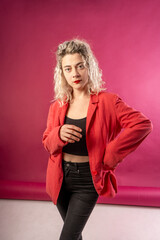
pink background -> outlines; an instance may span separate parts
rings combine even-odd
[[[55,53],[58,43],[77,37],[88,40],[99,62],[100,67],[103,71],[103,79],[109,92],[117,93],[127,103],[143,113],[152,121],[154,129],[135,152],[131,153],[117,168],[116,173],[120,191],[114,201],[100,198],[99,202],[107,202],[119,204],[151,205],[160,206],[160,149],[159,144],[160,140],[159,125],[160,103],[159,99],[160,79],[160,4],[160,0],[143,0],[139,1],[117,0],[93,0],[70,1],[62,0],[47,1],[37,0],[33,1],[21,0],[7,1],[1,1],[0,15],[1,19],[1,36],[0,40],[1,60],[0,66],[1,80],[1,136],[0,140],[1,154],[0,164],[1,198],[34,199],[44,200],[49,198],[45,192],[45,180],[48,154],[44,149],[41,142],[43,131],[45,130],[48,111],[53,92],[52,86],[53,70],[55,63]]]

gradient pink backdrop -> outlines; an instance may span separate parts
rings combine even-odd
[[[119,94],[125,102],[145,114],[152,121],[154,129],[135,152],[131,153],[119,166],[116,171],[119,188],[119,192],[115,200],[99,199],[99,202],[144,205],[160,205],[160,149],[159,145],[160,139],[160,123],[159,119],[160,109],[159,93],[160,87],[160,0],[129,0],[93,0],[69,1],[61,0],[47,1],[37,0],[31,1],[23,0],[7,1],[1,1],[0,17],[1,31],[0,45],[1,55],[0,71],[1,75],[1,136],[0,140],[1,154],[0,166],[1,198],[33,199],[48,200],[45,190],[45,180],[48,154],[44,149],[41,142],[43,131],[45,130],[48,111],[53,92],[52,86],[53,70],[55,63],[55,53],[58,43],[77,37],[88,40],[99,62],[100,67],[103,71],[103,78],[109,91]],[[139,200],[142,190],[144,191],[143,200]]]

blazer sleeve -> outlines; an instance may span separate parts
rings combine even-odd
[[[147,136],[151,131],[153,128],[153,126],[151,122],[145,115],[138,111],[132,108],[124,102],[122,100],[118,95],[115,95],[114,104],[115,112],[117,120],[122,128],[123,128],[119,135],[113,140],[111,141],[107,144],[104,159],[104,164],[105,164],[111,168],[115,168],[119,162],[121,162],[127,155],[135,150]]]
[[[57,114],[58,110],[59,109],[55,108],[55,102],[50,106],[47,121],[47,127],[43,134],[42,141],[42,143],[47,151],[52,155],[56,155],[62,151],[60,150],[64,147],[63,146],[67,145],[67,142],[62,141],[59,134],[60,130],[60,129],[62,125],[59,125],[57,120],[57,124],[55,118],[58,117]]]

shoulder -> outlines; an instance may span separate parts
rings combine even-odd
[[[57,108],[58,106],[58,100],[53,100],[50,105],[50,108]]]
[[[118,98],[119,98],[119,95],[116,93],[104,91],[100,91],[102,92],[99,92],[98,96],[99,100],[99,102],[102,102],[115,103]]]
[[[66,103],[67,105],[67,102],[64,102],[64,103],[58,99],[57,100],[53,100],[50,105],[50,108],[54,109],[58,109],[62,108]]]
[[[60,101],[58,100],[54,100],[52,101],[51,102],[49,108],[50,113],[51,112],[55,112],[59,111],[59,110],[61,107]]]

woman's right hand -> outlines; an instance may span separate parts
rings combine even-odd
[[[82,129],[74,125],[69,124],[65,124],[61,126],[60,131],[60,138],[64,141],[71,143],[75,143],[73,142],[78,141],[80,140],[81,137],[82,139],[82,134],[79,133],[82,132]]]

